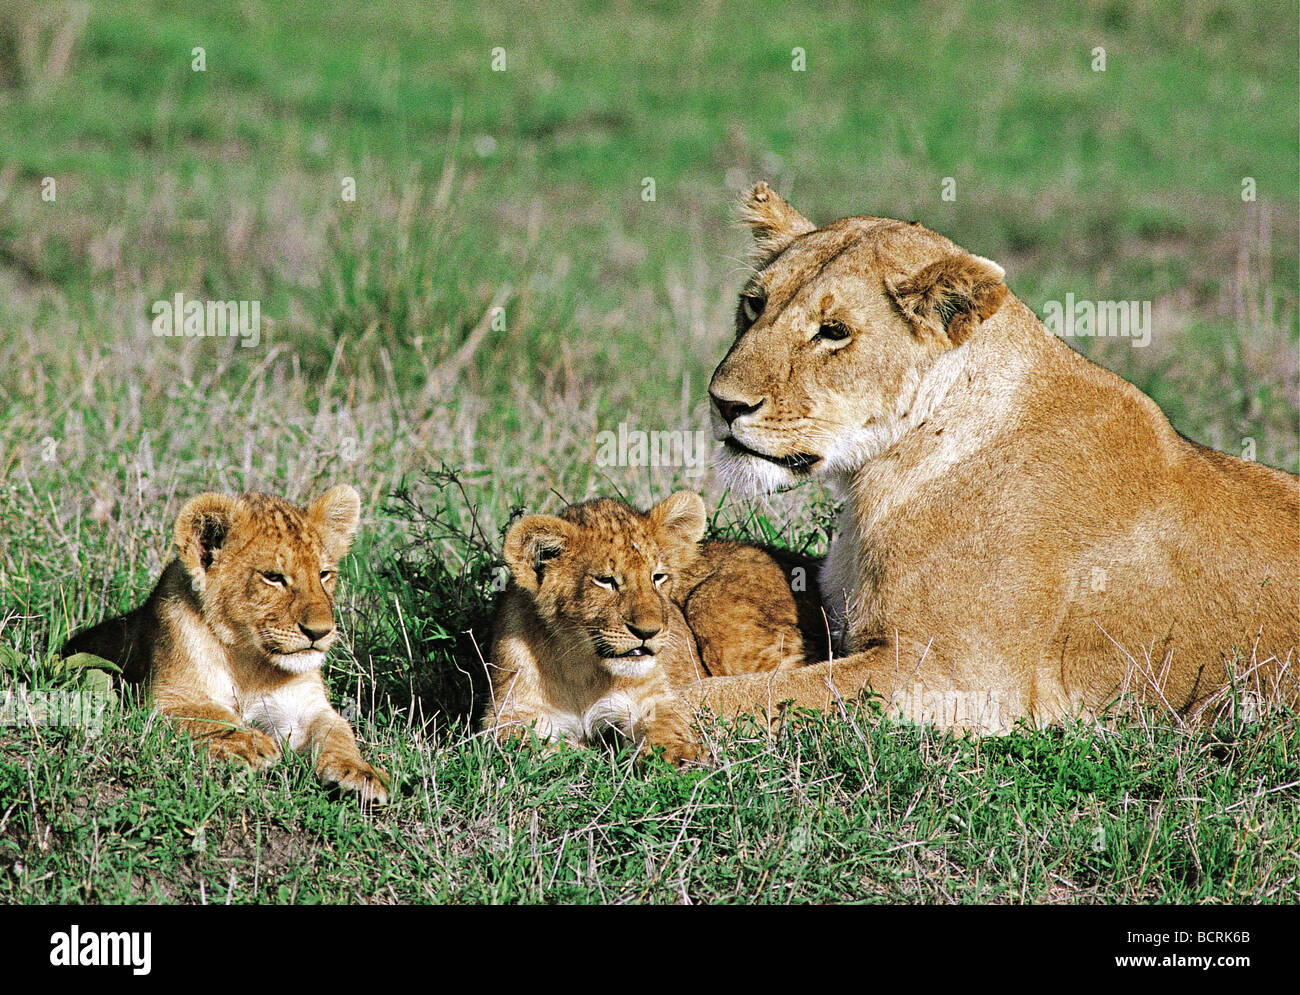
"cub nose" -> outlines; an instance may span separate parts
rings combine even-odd
[[[332,624],[322,627],[320,623],[308,624],[300,622],[299,628],[313,643],[329,634],[333,628]]]
[[[654,636],[661,630],[662,626],[656,623],[645,621],[639,622],[627,622],[626,625],[629,631],[643,641],[647,641]]]
[[[754,403],[748,403],[744,401],[724,398],[710,389],[709,393],[713,403],[718,412],[729,426],[738,417],[755,412],[765,403],[765,398],[761,399]]]

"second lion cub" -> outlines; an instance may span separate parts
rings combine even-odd
[[[757,547],[727,542],[700,543],[706,523],[703,501],[695,493],[677,492],[644,514],[619,501],[599,499],[574,505],[557,516],[529,516],[516,523],[506,536],[504,555],[514,579],[496,614],[491,652],[492,700],[481,727],[503,737],[531,727],[544,739],[588,742],[609,732],[664,747],[666,760],[679,761],[694,756],[694,737],[675,691],[704,677],[789,668],[805,662],[799,620],[810,623],[818,602],[815,584],[806,592],[797,580],[816,571],[786,553],[782,562]],[[786,570],[803,569],[792,584]]]

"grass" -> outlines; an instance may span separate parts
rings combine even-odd
[[[0,858],[10,870],[1,893],[8,902],[664,902],[1225,903],[1294,901],[1300,824],[1293,796],[1300,769],[1296,726],[1225,725],[1198,739],[1159,727],[1069,728],[974,742],[889,723],[814,722],[771,741],[731,734],[711,768],[680,774],[658,763],[639,770],[632,755],[573,749],[549,755],[528,745],[499,747],[454,726],[423,725],[392,711],[360,732],[402,783],[400,796],[383,814],[369,815],[319,789],[306,760],[295,756],[265,774],[210,763],[147,711],[131,708],[97,737],[48,728],[23,730],[0,747],[0,785],[11,802],[0,816]]]
[[[666,431],[704,428],[706,378],[725,350],[747,247],[729,206],[738,185],[766,176],[815,221],[860,212],[916,219],[1006,266],[1011,289],[1037,311],[1064,297],[1153,301],[1152,345],[1077,339],[1071,343],[1147,391],[1189,437],[1293,471],[1300,469],[1300,330],[1296,14],[1291,4],[1089,2],[1050,12],[1033,5],[836,4],[814,19],[771,6],[410,5],[355,14],[354,5],[272,3],[198,12],[181,3],[33,5],[0,1],[0,693],[64,684],[46,660],[72,629],[140,603],[161,570],[178,507],[199,491],[264,489],[303,501],[346,479],[365,495],[363,539],[346,565],[340,615],[347,637],[328,674],[366,744],[404,787],[390,811],[366,814],[321,790],[300,757],[261,775],[208,766],[149,712],[124,702],[101,734],[23,723],[0,729],[0,901],[724,901],[1293,902],[1300,898],[1295,716],[1187,734],[1154,717],[969,743],[893,723],[829,721],[768,741],[733,735],[712,768],[680,774],[606,753],[499,749],[468,733],[503,529],[514,510],[545,511],[600,492],[648,504],[681,485],[703,490],[717,531],[824,552],[832,505],[809,487],[748,506],[726,496],[710,473],[596,465],[596,433],[619,425]],[[150,304],[175,295],[261,301],[262,343],[153,338]]]

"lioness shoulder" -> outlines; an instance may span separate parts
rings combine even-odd
[[[174,553],[148,600],[136,610],[75,635],[63,648],[64,655],[87,651],[118,663],[129,680],[143,682],[157,708],[206,745],[212,757],[237,759],[262,767],[279,757],[282,742],[295,749],[310,745],[321,780],[381,803],[388,799],[388,775],[361,758],[351,726],[330,706],[320,668],[339,635],[333,614],[339,562],[352,545],[359,523],[360,499],[353,487],[340,484],[305,509],[275,496],[253,493],[237,496],[202,494],[183,506],[174,528]]]

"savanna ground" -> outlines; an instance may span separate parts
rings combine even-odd
[[[365,494],[363,538],[346,565],[340,611],[347,637],[326,671],[369,756],[393,772],[401,791],[389,809],[369,814],[319,788],[303,756],[260,774],[208,764],[151,712],[122,700],[99,732],[22,721],[0,728],[0,902],[1293,902],[1300,898],[1300,731],[1287,713],[1191,733],[1159,714],[972,742],[898,724],[837,716],[769,740],[737,733],[715,745],[712,765],[680,773],[618,753],[501,748],[468,731],[501,533],[513,510],[547,511],[592,494],[620,494],[644,505],[681,485],[703,490],[719,530],[824,551],[830,498],[811,486],[752,505],[725,496],[709,472],[597,465],[597,431],[706,429],[706,378],[726,348],[748,247],[730,208],[738,185],[766,176],[815,221],[860,212],[916,219],[1006,266],[1011,289],[1042,315],[1046,300],[1152,300],[1151,345],[1075,339],[1072,344],[1142,387],[1190,437],[1297,471],[1297,24],[1294,4],[1198,0],[1064,5],[838,4],[815,17],[775,5],[551,4],[370,5],[257,1],[197,12],[184,3],[0,3],[0,680],[6,693],[90,685],[51,656],[71,630],[142,601],[161,569],[178,507],[198,491],[263,489],[304,501],[342,480]],[[260,301],[260,344],[152,336],[152,302],[185,297]]]

